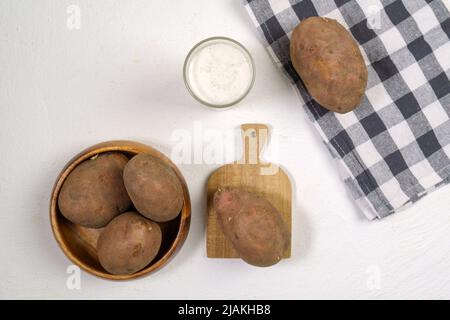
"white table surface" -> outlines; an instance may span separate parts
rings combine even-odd
[[[4,0],[0,2],[0,262],[0,298],[67,298],[71,299],[140,298],[146,299],[243,298],[450,298],[450,187],[446,187],[428,196],[411,208],[381,221],[369,222],[358,212],[339,178],[335,165],[299,104],[298,97],[287,81],[271,62],[239,0],[152,1],[146,0],[121,1],[55,0],[28,1]],[[238,260],[212,260],[205,257],[205,185],[208,175],[220,165],[197,164],[180,166],[189,186],[192,203],[192,221],[189,235],[183,248],[171,263],[155,274],[132,282],[109,282],[81,272],[81,290],[66,287],[68,261],[53,239],[48,218],[48,201],[54,180],[66,162],[80,150],[98,142],[115,139],[130,139],[150,144],[167,153],[174,147],[170,136],[177,128],[192,132],[195,122],[207,129],[231,130],[246,122],[270,123],[279,142],[279,161],[295,182],[294,197],[292,258],[272,268],[254,268]],[[200,106],[185,90],[181,70],[185,54],[198,40],[215,35],[225,35],[241,41],[253,54],[257,69],[256,83],[249,96],[236,108],[226,111],[216,112]],[[71,3],[80,7],[81,25],[79,30],[69,30],[66,25],[69,14],[65,11]]]

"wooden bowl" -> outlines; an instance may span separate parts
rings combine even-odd
[[[129,141],[110,141],[95,145],[83,151],[73,158],[64,168],[55,182],[50,201],[50,219],[53,232],[57,242],[67,257],[75,264],[84,270],[94,275],[111,280],[128,280],[146,275],[163,267],[175,254],[182,246],[187,236],[189,230],[191,211],[190,199],[187,185],[180,171],[170,159],[160,152],[151,147],[140,143]],[[60,190],[66,178],[78,164],[98,154],[112,151],[121,152],[131,158],[133,156],[140,153],[148,153],[162,160],[174,170],[182,185],[184,197],[184,204],[181,212],[177,218],[171,221],[160,224],[163,235],[161,248],[155,259],[145,268],[133,274],[127,275],[114,275],[107,272],[100,264],[97,255],[96,245],[98,237],[103,229],[90,229],[75,224],[67,220],[60,212],[58,206],[58,198]]]

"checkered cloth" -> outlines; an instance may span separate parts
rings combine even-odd
[[[450,80],[450,14],[442,0],[356,0],[246,0],[245,5],[267,48],[274,61],[284,70],[300,93],[307,112],[331,153],[337,160],[346,185],[360,208],[369,219],[382,218],[407,207],[427,194],[450,181]],[[361,105],[352,112],[342,115],[327,111],[311,98],[293,67],[290,59],[289,48],[291,32],[302,19],[318,15],[336,19],[349,30],[359,44],[368,68],[369,77],[367,90]]]

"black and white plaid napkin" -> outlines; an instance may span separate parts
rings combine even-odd
[[[271,56],[290,78],[300,92],[308,114],[333,156],[337,159],[346,184],[360,208],[369,219],[382,218],[405,208],[437,188],[450,182],[450,40],[450,17],[449,12],[442,0],[264,0],[245,0],[245,5]],[[348,29],[359,44],[369,71],[368,87],[362,105],[350,113],[342,115],[328,111],[312,100],[291,64],[289,50],[291,32],[302,19],[317,15],[336,19]]]

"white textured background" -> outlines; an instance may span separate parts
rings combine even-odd
[[[379,222],[369,222],[357,211],[340,180],[331,158],[314,131],[299,103],[297,95],[271,61],[258,40],[257,35],[239,0],[152,1],[148,0],[113,1],[63,0],[1,0],[0,5],[0,275],[0,298],[144,298],[148,299],[239,298],[450,298],[450,186],[439,190],[406,211]],[[293,221],[293,257],[272,268],[263,269],[253,268],[238,260],[209,260],[205,253],[205,181],[217,165],[182,165],[181,169],[189,185],[193,207],[191,229],[184,247],[170,264],[155,274],[132,282],[110,282],[82,273],[80,290],[66,289],[68,261],[53,239],[48,218],[48,202],[53,182],[64,164],[81,149],[101,141],[115,139],[131,139],[150,144],[167,153],[171,147],[170,134],[180,127],[191,131],[196,120],[205,127],[227,130],[247,121],[270,123],[280,138],[280,161],[295,181]],[[237,39],[246,45],[256,59],[257,77],[254,89],[239,107],[217,113],[202,107],[190,97],[184,87],[181,71],[185,54],[198,40],[215,35],[224,35]],[[81,30],[71,30],[66,27],[67,7],[72,3],[81,8]]]

